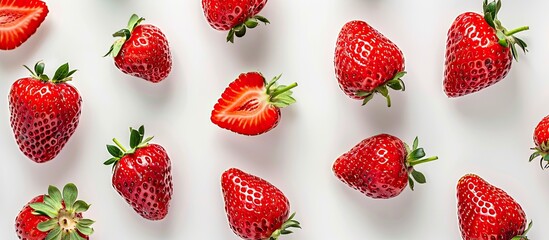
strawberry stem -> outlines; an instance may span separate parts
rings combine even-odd
[[[427,183],[424,174],[414,169],[414,166],[425,163],[437,160],[439,157],[435,156],[424,158],[426,154],[423,148],[418,147],[419,143],[418,137],[416,137],[411,148],[406,144],[405,145],[407,153],[406,166],[408,170],[408,180],[411,190],[414,190],[414,181],[421,184]]]
[[[434,157],[424,158],[426,159],[415,160],[409,161],[409,165],[413,167],[413,166],[429,162],[433,161],[438,160],[438,156],[432,156]]]
[[[74,184],[70,183],[63,188],[63,194],[57,187],[51,186],[48,189],[48,194],[43,196],[43,201],[29,204],[29,205],[33,210],[32,214],[46,216],[50,219],[41,222],[37,225],[37,229],[42,232],[48,233],[45,239],[55,239],[78,240],[84,239],[78,235],[80,234],[88,236],[95,232],[91,226],[94,222],[93,220],[80,218],[76,213],[82,213],[88,210],[91,205],[81,200],[77,200],[78,190]]]
[[[125,153],[127,152],[127,149],[115,138],[113,138],[113,142]]]
[[[512,238],[511,240],[526,240],[530,239],[526,236],[529,231],[531,228],[533,224],[533,221],[529,221],[531,222],[529,223],[527,229],[520,235],[518,235]]]
[[[103,57],[105,57],[111,55],[112,57],[116,57],[119,53],[122,47],[126,41],[127,40],[131,37],[131,33],[133,32],[134,28],[138,26],[141,22],[145,20],[146,19],[142,18],[135,14],[132,14],[129,21],[128,20],[128,25],[126,29],[122,29],[116,32],[111,36],[116,37],[121,37],[115,41],[111,46],[109,50]]]
[[[369,92],[365,91],[357,91],[356,96],[363,98],[362,106],[366,105],[370,100],[372,100],[375,93],[379,93],[386,98],[388,108],[391,107],[392,103],[389,94],[389,88],[394,90],[401,91],[405,91],[405,85],[401,78],[406,74],[405,70],[400,72],[396,73],[394,77],[383,84],[377,87],[373,90]]]
[[[516,33],[524,31],[529,30],[529,26],[524,26],[508,31],[506,31],[505,34],[506,36],[510,36]]]
[[[269,23],[271,23],[266,18],[262,16],[257,15],[247,19],[243,22],[237,25],[230,29],[226,38],[226,41],[229,42],[234,43],[234,36],[240,38],[244,36],[247,28],[251,29],[256,27],[259,23],[260,22],[264,23],[265,25]]]
[[[271,99],[272,99],[281,94],[289,90],[298,86],[299,85],[295,82],[285,87],[279,89],[271,94]]]
[[[295,212],[291,214],[291,215],[282,225],[279,229],[275,230],[267,240],[277,240],[281,235],[285,235],[293,233],[290,229],[289,231],[288,228],[297,228],[301,229],[300,223],[296,220],[294,220]]]
[[[501,7],[501,0],[495,0],[490,2],[489,4],[487,0],[484,0],[483,4],[484,16],[487,23],[496,30],[496,35],[498,39],[498,43],[503,47],[511,49],[511,53],[514,59],[518,61],[519,56],[515,44],[519,46],[523,51],[523,52],[527,52],[527,45],[524,41],[517,37],[513,36],[513,34],[524,31],[530,28],[527,26],[520,27],[509,31],[504,27],[501,22],[497,17],[497,15]]]
[[[542,169],[546,169],[549,168],[549,154],[548,154],[549,142],[545,142],[541,144],[539,144],[541,145],[534,148],[532,148],[530,149],[535,151],[531,154],[529,160],[530,162],[534,160],[535,158],[540,157],[540,166]]]

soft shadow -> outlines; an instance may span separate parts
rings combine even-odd
[[[347,199],[349,204],[344,204],[349,211],[363,213],[359,215],[363,218],[361,222],[368,223],[373,226],[372,229],[379,229],[379,232],[395,232],[394,226],[405,226],[414,221],[415,218],[413,213],[419,202],[420,194],[416,192],[412,193],[408,186],[403,191],[399,196],[391,199],[373,199],[364,195],[357,190],[352,189],[342,182],[337,182],[340,186],[337,187],[341,195]],[[415,191],[421,191],[419,188]]]
[[[364,7],[368,7],[369,9],[373,7],[377,7],[381,4],[380,3],[388,2],[385,0],[352,0],[351,3],[353,6],[360,5]]]
[[[172,208],[169,209],[169,213],[163,220],[157,221],[153,221],[145,219],[135,212],[132,207],[124,202],[126,210],[123,214],[128,216],[123,216],[122,220],[123,219],[128,220],[128,226],[132,226],[136,229],[144,230],[143,236],[149,236],[147,235],[155,236],[155,239],[168,239],[172,236],[174,236],[173,232],[175,231],[177,226],[182,226],[181,219],[177,219],[175,218],[178,214],[174,212]],[[176,222],[178,223],[176,227]]]
[[[149,104],[156,108],[156,107],[161,108],[167,106],[167,102],[172,98],[173,94],[176,89],[179,91],[186,88],[180,87],[174,87],[178,84],[183,80],[179,79],[182,74],[180,74],[181,68],[178,64],[177,57],[172,55],[172,69],[170,73],[167,78],[158,83],[153,83],[140,78],[128,75],[121,72],[112,74],[121,74],[125,75],[120,79],[126,87],[136,89],[132,92],[136,95],[134,99],[139,99],[144,104]],[[115,66],[114,68],[119,71]],[[179,92],[179,94],[185,94]],[[178,81],[177,83],[174,81]]]
[[[0,66],[6,70],[15,70],[19,69],[24,70],[23,65],[27,65],[32,69],[35,63],[41,60],[46,56],[40,56],[39,55],[40,59],[31,59],[32,56],[41,48],[44,43],[46,38],[51,35],[51,26],[47,18],[38,29],[36,33],[20,46],[15,49],[6,51],[2,50],[0,52],[0,62],[3,64]]]
[[[32,176],[32,177],[36,183],[43,184],[45,179],[56,179],[53,181],[60,181],[66,178],[67,173],[75,172],[83,158],[81,152],[84,145],[84,137],[87,136],[78,130],[82,127],[78,126],[75,133],[73,134],[59,154],[53,159],[45,163],[36,163],[29,159],[21,153],[18,157],[27,162],[27,171],[30,173],[26,176]]]
[[[506,77],[496,84],[474,93],[453,99],[449,99],[453,107],[456,108],[457,112],[470,118],[471,121],[483,120],[484,121],[505,119],[511,116],[516,116],[519,111],[520,113],[521,98],[518,81],[520,80],[520,76],[518,72],[512,70]]]
[[[292,149],[284,149],[284,144],[281,144],[281,141],[291,135],[291,131],[295,129],[297,114],[296,109],[292,109],[292,105],[282,110],[282,116],[278,125],[270,131],[257,136],[247,136],[234,133],[224,129],[219,129],[225,131],[217,140],[223,142],[220,144],[228,147],[226,148],[235,153],[235,155],[242,156],[238,159],[254,165],[260,169],[277,169],[286,164],[281,164],[287,152],[292,152]]]
[[[394,91],[390,93],[393,102],[391,107],[388,108],[384,97],[378,94],[366,105],[361,107],[364,109],[358,109],[364,112],[359,115],[363,118],[363,122],[367,125],[369,129],[375,129],[380,132],[399,132],[403,126],[403,124],[406,119],[406,112],[408,108],[408,102],[406,92],[400,92]],[[361,104],[359,101],[357,104]]]
[[[252,29],[248,29],[246,35],[241,38],[235,38],[234,43],[227,42],[227,48],[231,56],[235,56],[241,61],[239,61],[242,65],[251,67],[256,66],[261,66],[265,65],[267,57],[268,48],[265,46],[270,46],[274,43],[270,40],[273,36],[268,35],[272,32],[267,28],[273,28],[269,24],[265,25],[260,23],[256,28]],[[228,32],[223,32],[224,35]]]

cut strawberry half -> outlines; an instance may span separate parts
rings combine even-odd
[[[211,121],[220,127],[244,135],[258,135],[266,132],[276,127],[281,116],[280,109],[294,103],[295,99],[291,96],[292,92],[291,89],[297,86],[297,83],[293,83],[287,86],[275,84],[280,76],[275,77],[268,84],[260,73],[254,72],[242,74],[226,88],[221,97],[215,105],[211,117]]]
[[[0,50],[8,50],[15,49],[31,37],[35,33],[37,29],[45,19],[49,11],[45,2],[38,0],[0,0]]]

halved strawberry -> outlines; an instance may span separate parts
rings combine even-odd
[[[37,29],[45,19],[49,11],[45,2],[38,0],[0,0],[0,50],[9,50],[17,48],[35,33]]]
[[[266,132],[276,127],[281,116],[280,109],[294,103],[295,99],[291,96],[292,92],[291,89],[297,86],[297,83],[293,83],[287,86],[275,84],[280,76],[275,77],[268,84],[260,73],[254,72],[240,74],[238,78],[229,85],[224,92],[212,111],[211,120],[213,123],[221,127],[243,135],[258,135]]]

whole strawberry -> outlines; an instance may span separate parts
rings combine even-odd
[[[242,74],[227,87],[214,107],[211,116],[211,121],[220,127],[244,135],[258,135],[269,131],[277,126],[281,116],[280,108],[285,107],[295,102],[291,89],[297,86],[297,83],[293,83],[287,86],[283,85],[277,85],[280,76],[273,78],[270,82],[266,82],[265,78],[260,73],[254,72]]]
[[[289,217],[290,204],[285,195],[277,188],[265,180],[256,176],[247,173],[235,168],[230,168],[222,174],[221,181],[222,191],[225,204],[225,208],[230,226],[234,233],[243,239],[252,240],[261,240],[265,239],[276,240],[282,235],[293,233],[288,228],[301,228],[299,222],[293,219],[295,213]]]
[[[530,148],[536,152],[531,154],[529,161],[533,161],[536,157],[541,157],[540,162],[541,169],[545,169],[549,168],[549,116],[546,116],[539,122],[534,131],[533,138],[535,144],[535,148]]]
[[[45,63],[39,62],[34,67],[34,72],[25,66],[31,72],[32,77],[22,78],[13,83],[9,95],[9,107],[11,114],[10,120],[17,144],[22,152],[30,159],[38,163],[50,161],[58,155],[75,131],[79,123],[82,99],[76,88],[66,82],[72,81],[72,75],[76,70],[69,71],[69,67],[68,63],[64,64],[58,68],[51,80],[44,72]]]
[[[349,151],[338,158],[333,165],[333,170],[336,176],[342,181],[353,188],[372,198],[388,199],[398,196],[409,182],[412,191],[414,188],[414,180],[421,184],[426,182],[425,177],[422,173],[415,170],[413,167],[419,164],[437,160],[437,157],[422,158],[426,156],[423,148],[418,148],[418,137],[415,138],[412,149],[398,138],[387,134],[381,134],[363,140],[355,146]]]
[[[259,22],[270,23],[264,16],[257,15],[263,8],[267,2],[267,0],[202,0],[202,5],[205,17],[209,23],[215,30],[228,31],[227,42],[234,42],[234,36],[241,37],[245,35],[247,28],[255,28]]]
[[[164,148],[157,144],[148,144],[153,137],[144,138],[144,127],[142,126],[137,130],[130,127],[130,149],[126,150],[115,137],[113,140],[116,145],[107,145],[107,150],[113,157],[103,163],[106,165],[113,165],[112,185],[116,190],[136,212],[140,214],[143,218],[151,220],[162,220],[168,213],[169,206],[173,191],[171,168],[171,162]]]
[[[169,45],[165,35],[158,27],[148,24],[139,24],[145,19],[133,14],[130,18],[127,29],[122,29],[112,35],[115,37],[121,37],[111,47],[109,51],[105,56],[112,55],[116,66],[124,73],[155,83],[157,83],[167,78],[172,68],[172,59]]]
[[[387,105],[391,107],[391,99],[389,95],[388,87],[394,90],[400,90],[404,91],[405,86],[401,78],[405,75],[404,68],[405,68],[403,55],[400,49],[391,41],[375,29],[363,21],[356,20],[346,23],[342,28],[337,40],[334,60],[336,76],[340,87],[350,98],[362,100],[364,105],[373,98],[375,93],[379,93],[387,99]]]
[[[90,205],[81,200],[77,200],[78,190],[74,184],[70,183],[64,186],[62,194],[58,188],[53,186],[49,186],[47,195],[41,195],[34,198],[27,204],[25,205],[16,218],[15,223],[16,232],[19,239],[28,240],[55,240],[59,239],[68,240],[77,240],[88,239],[94,230],[91,226],[95,221],[83,218],[81,214],[89,209]]]
[[[457,188],[457,198],[458,216],[462,238],[465,240],[483,240],[502,239],[523,240],[527,239],[526,234],[530,228],[532,223],[530,223],[526,232],[525,229],[527,223],[524,212],[520,205],[510,196],[502,190],[490,184],[477,175],[471,174],[467,174],[458,181]]]
[[[503,79],[510,71],[513,58],[518,59],[518,54],[515,45],[516,43],[525,53],[527,44],[519,38],[513,36],[513,34],[529,29],[526,26],[511,30],[505,29],[497,18],[497,15],[501,7],[501,1],[499,0],[488,3],[484,0],[483,6],[484,12],[484,16],[471,12],[464,13],[458,16],[450,28],[447,35],[444,86],[444,91],[448,97],[458,97],[479,91],[496,83]]]
[[[9,50],[17,48],[29,39],[34,34],[45,19],[49,12],[46,3],[41,0],[0,0],[0,50]]]

